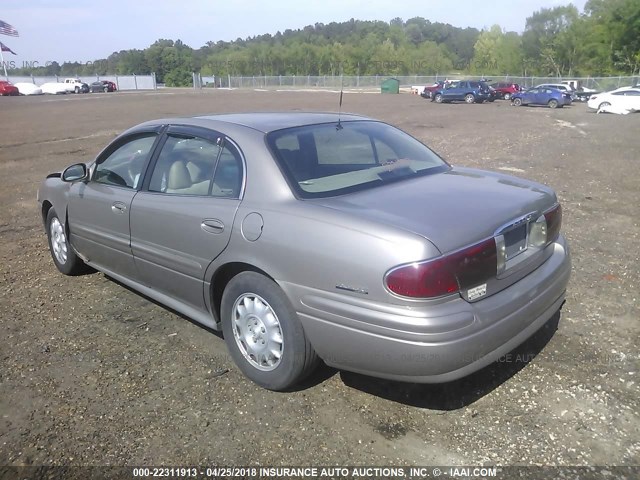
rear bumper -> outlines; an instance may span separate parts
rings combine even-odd
[[[569,251],[565,240],[560,237],[550,258],[534,271],[511,286],[492,296],[471,304],[459,297],[435,306],[419,307],[382,306],[363,302],[355,303],[351,296],[346,302],[335,297],[320,296],[315,292],[299,292],[302,305],[298,312],[306,333],[319,356],[330,366],[382,378],[423,383],[440,383],[454,380],[470,374],[495,361],[522,343],[544,325],[563,304],[571,267]]]

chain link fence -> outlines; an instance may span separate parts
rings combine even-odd
[[[442,74],[427,76],[414,75],[410,76],[291,76],[203,76],[198,73],[193,73],[193,88],[205,88],[209,87],[222,88],[277,89],[281,88],[310,89],[328,89],[337,90],[341,88],[370,90],[379,89],[383,81],[389,78],[396,78],[400,83],[401,88],[408,88],[412,86],[430,85],[438,81],[468,78],[484,78],[488,83],[501,82],[507,82],[516,83],[526,88],[545,83],[558,83],[564,80],[577,80],[582,87],[602,91],[615,89],[620,87],[640,84],[640,76],[596,77],[529,77],[505,75],[481,76],[473,76],[457,74]]]

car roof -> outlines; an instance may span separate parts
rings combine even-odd
[[[338,120],[345,122],[359,120],[373,120],[370,118],[355,114],[331,112],[256,112],[254,113],[233,113],[159,119],[144,123],[140,126],[149,125],[176,124],[215,128],[222,123],[247,127],[265,133],[283,129],[315,124],[338,122]]]

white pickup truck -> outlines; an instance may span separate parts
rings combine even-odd
[[[83,85],[86,85],[80,79],[74,78],[66,78],[63,83],[64,83],[66,88],[67,92],[74,93],[87,93],[88,89]]]

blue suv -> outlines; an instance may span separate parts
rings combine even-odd
[[[472,81],[464,80],[462,81],[455,81],[445,84],[444,88],[435,91],[432,96],[432,101],[439,103],[446,103],[456,101],[463,101],[467,103],[482,103],[485,101],[493,101],[495,98],[495,94],[493,94],[490,87],[484,81]]]

